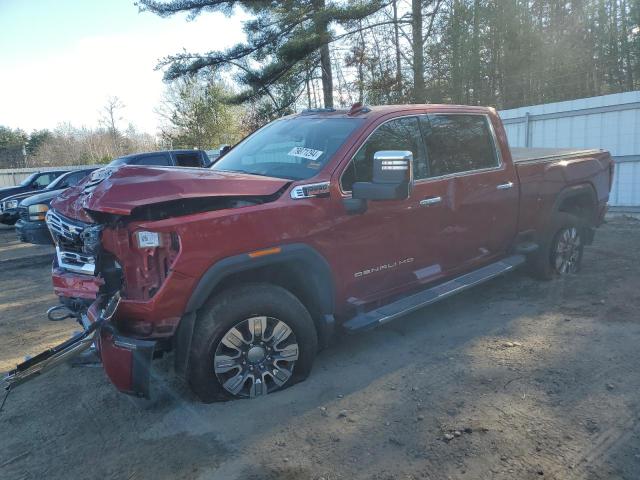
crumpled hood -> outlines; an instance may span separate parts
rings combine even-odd
[[[79,219],[90,220],[83,209],[119,215],[129,215],[136,207],[182,199],[216,197],[271,196],[290,182],[290,180],[199,168],[121,166],[116,168],[110,167],[97,170],[77,186],[65,191],[52,202],[52,207],[64,215]]]

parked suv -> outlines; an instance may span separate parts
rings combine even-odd
[[[90,173],[96,170],[96,168],[89,168],[70,171],[60,176],[50,184],[47,188],[36,194],[20,194],[25,196],[24,198],[20,197],[17,212],[16,234],[21,241],[36,244],[51,244],[53,241],[45,221],[45,216],[51,202],[55,198],[67,188],[77,185],[81,181],[85,179]]]
[[[32,193],[45,188],[54,180],[69,170],[55,170],[57,171],[37,172],[32,174],[18,185],[13,187],[0,188],[0,223],[12,225],[17,221],[17,206],[19,202],[17,199],[9,199],[8,197],[18,194],[27,192]]]
[[[120,157],[112,161],[108,166],[131,165],[145,165],[168,166],[197,167],[207,167],[211,163],[205,151],[201,150],[169,150],[167,151],[160,151],[140,153],[133,154]]]
[[[392,320],[516,268],[526,266],[536,277],[547,278],[578,272],[584,247],[593,240],[594,230],[604,218],[614,167],[609,153],[601,150],[509,149],[504,127],[493,108],[441,105],[410,105],[367,108],[357,104],[350,110],[313,110],[274,121],[240,142],[208,170],[124,166],[66,191],[53,202],[46,219],[59,249],[53,269],[54,291],[85,329],[78,336],[18,366],[8,377],[9,386],[25,381],[96,342],[107,376],[121,392],[148,397],[151,359],[172,350],[176,368],[203,401],[266,395],[306,378],[319,348],[329,343],[336,328],[355,334]]]

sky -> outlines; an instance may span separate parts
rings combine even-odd
[[[183,13],[169,18],[161,18],[149,12],[140,13],[132,0],[0,0],[0,125],[31,131],[44,128],[53,129],[60,123],[68,122],[77,127],[85,126],[91,128],[98,126],[101,110],[110,96],[118,96],[126,106],[121,112],[123,129],[130,122],[140,131],[156,134],[160,119],[154,110],[159,104],[166,85],[162,79],[162,72],[153,70],[159,59],[186,49],[189,53],[225,49],[245,38],[241,28],[244,15],[239,13],[230,18],[218,13],[204,13],[190,22]]]

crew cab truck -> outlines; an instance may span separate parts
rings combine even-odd
[[[64,307],[53,316],[73,315],[85,329],[75,338],[18,366],[8,377],[9,386],[25,381],[95,342],[108,377],[121,392],[148,397],[151,359],[172,350],[176,368],[203,401],[259,396],[279,390],[307,377],[319,348],[327,344],[337,328],[357,334],[521,266],[546,279],[579,271],[584,246],[593,240],[594,229],[603,221],[614,168],[609,152],[598,150],[510,150],[500,118],[493,108],[441,105],[413,105],[366,107],[357,104],[349,110],[310,110],[274,121],[246,138],[207,170],[126,166],[94,172],[90,179],[55,199],[46,218],[58,248],[53,270],[53,286]]]

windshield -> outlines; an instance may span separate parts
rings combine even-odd
[[[51,183],[46,186],[45,190],[55,190],[61,188],[63,188],[58,186],[66,180],[69,176],[73,174],[73,172],[69,172],[69,173],[61,175],[51,182]]]
[[[294,117],[275,121],[253,134],[230,151],[214,164],[210,169],[238,172],[297,180],[309,178],[317,174],[352,133],[363,123],[363,119],[345,118],[314,118]]]
[[[35,178],[38,174],[39,173],[33,173],[20,183],[20,186],[26,186],[30,185]]]

